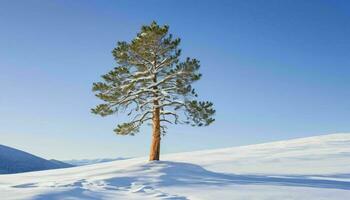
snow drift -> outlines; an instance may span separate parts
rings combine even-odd
[[[90,200],[105,199],[220,199],[279,200],[283,199],[308,200],[326,200],[330,199],[341,200],[350,199],[350,134],[335,134],[323,136],[285,141],[231,148],[174,154],[162,156],[163,161],[157,162],[147,162],[147,158],[137,158],[72,168],[0,176],[0,199],[33,199],[37,200],[50,199],[85,199]]]

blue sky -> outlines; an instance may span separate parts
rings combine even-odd
[[[0,1],[0,143],[25,150],[46,158],[68,159],[75,158],[92,158],[147,155],[151,138],[150,127],[146,127],[136,136],[116,136],[112,131],[117,123],[127,120],[123,115],[101,118],[90,113],[90,108],[99,102],[91,91],[91,85],[115,65],[111,52],[117,41],[128,41],[133,38],[141,26],[155,20],[162,24],[169,24],[171,32],[182,39],[183,55],[198,58],[201,62],[202,80],[195,84],[201,99],[213,101],[217,110],[216,121],[211,127],[195,128],[184,126],[171,127],[162,141],[162,153],[234,146],[340,132],[350,132],[350,1],[305,1],[301,0],[241,1],[66,1]]]

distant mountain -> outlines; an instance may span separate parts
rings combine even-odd
[[[118,158],[111,158],[95,159],[79,159],[81,160],[76,159],[72,160],[67,160],[63,162],[76,166],[90,165],[93,164],[101,163],[113,161],[122,160],[128,159],[129,158],[124,158],[120,157]]]
[[[73,167],[73,165],[65,163],[60,161],[54,160],[47,160],[31,154],[20,150],[3,145],[0,145],[0,174],[7,174],[25,172],[44,170],[62,168]]]
[[[64,168],[73,167],[77,165],[74,165],[61,161],[53,159],[50,159],[49,161],[58,165],[58,166],[62,166],[59,168]]]

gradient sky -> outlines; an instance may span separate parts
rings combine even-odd
[[[25,1],[1,0],[0,7],[0,143],[27,151],[43,157],[60,159],[141,156],[148,154],[151,137],[150,128],[146,126],[137,136],[116,136],[112,131],[117,123],[126,119],[123,115],[104,118],[90,114],[90,109],[100,101],[91,93],[91,85],[115,65],[111,52],[117,41],[133,39],[142,24],[148,24],[153,20],[170,25],[170,31],[182,39],[183,55],[198,58],[201,62],[202,80],[195,84],[201,99],[213,101],[217,110],[216,121],[211,127],[195,128],[184,126],[171,127],[162,141],[162,153],[198,150],[242,145],[340,132],[350,132],[350,1],[330,1],[279,0],[209,1],[68,1]]]

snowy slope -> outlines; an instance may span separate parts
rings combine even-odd
[[[70,167],[73,166],[56,160],[47,160],[33,155],[23,151],[6,146],[2,145],[0,145],[0,174],[6,174],[24,172],[43,170],[50,169],[54,169],[61,168]]]
[[[65,199],[69,200],[84,199],[90,200],[103,199],[213,199],[262,200],[345,200],[350,199],[350,134],[334,134],[324,136],[308,138],[231,148],[174,154],[161,157],[164,161],[147,163],[146,158],[137,158],[72,168],[8,175],[0,175],[0,199]]]

